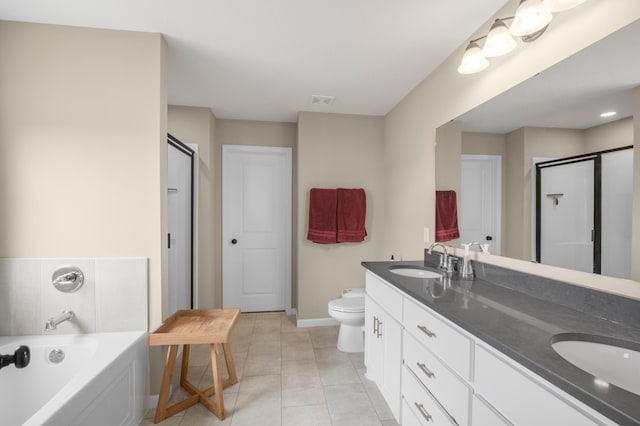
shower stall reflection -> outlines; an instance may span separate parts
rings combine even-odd
[[[631,273],[631,241],[633,174],[633,146],[543,162],[536,164],[536,260],[540,263],[623,278],[629,278]]]

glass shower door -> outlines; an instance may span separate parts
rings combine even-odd
[[[595,159],[590,159],[576,162],[550,166],[540,169],[539,234],[539,254],[538,259],[540,263],[588,272],[597,272],[594,267],[594,243],[593,239],[594,231],[594,177]]]

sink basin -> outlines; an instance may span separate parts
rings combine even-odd
[[[612,384],[640,396],[640,344],[623,340],[592,335],[568,333],[554,336],[551,346],[558,354],[571,363],[594,376],[596,385],[605,386]]]
[[[397,266],[395,267],[390,267],[389,271],[396,274],[408,277],[421,278],[442,278],[443,274],[434,270],[421,267],[401,266]]]

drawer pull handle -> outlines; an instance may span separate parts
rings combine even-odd
[[[376,335],[377,335],[377,331],[378,327],[377,324],[378,322],[378,318],[374,316],[373,319],[373,334]]]
[[[377,332],[378,330],[377,336],[378,338],[382,337],[382,334],[381,327],[383,324],[383,322],[378,320],[378,328]]]
[[[420,413],[425,419],[428,422],[434,421],[431,415],[427,412],[422,404],[418,404],[416,401],[414,404]]]
[[[436,337],[436,334],[424,326],[422,325],[417,325],[418,330],[419,329],[430,338],[435,337]]]
[[[419,368],[423,371],[428,378],[434,378],[435,376],[435,374],[428,369],[425,364],[420,363],[416,363]]]

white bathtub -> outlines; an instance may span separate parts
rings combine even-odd
[[[11,336],[0,338],[0,354],[12,354],[19,345],[28,345],[31,351],[31,362],[26,368],[18,369],[11,365],[0,370],[0,422],[3,426],[26,425],[92,425],[138,425],[144,414],[148,392],[148,351],[146,332],[103,333],[76,335]],[[54,363],[48,359],[52,350],[63,350],[65,357],[60,363]]]

